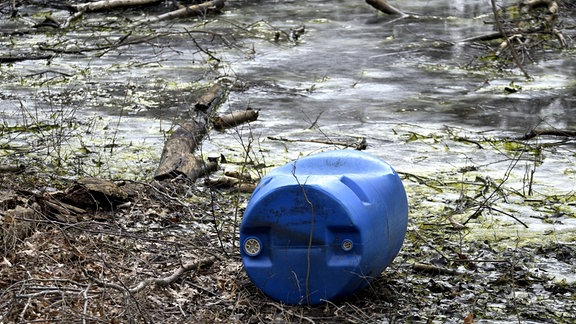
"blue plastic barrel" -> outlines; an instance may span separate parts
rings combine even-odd
[[[322,153],[303,158],[273,170],[260,181],[247,206],[240,229],[240,249],[245,270],[254,284],[270,297],[287,304],[315,304],[344,297],[366,286],[391,263],[400,250],[406,233],[408,218],[408,207],[406,193],[398,175],[389,164],[369,154],[352,150],[343,150]]]

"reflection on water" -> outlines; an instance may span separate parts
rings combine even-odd
[[[546,67],[534,67],[535,82],[525,82],[521,76],[504,77],[500,80],[490,80],[488,75],[466,70],[465,67],[481,53],[477,48],[458,41],[469,37],[492,32],[492,27],[484,22],[491,12],[490,1],[459,1],[415,1],[400,3],[404,10],[426,14],[434,17],[400,19],[377,14],[369,7],[358,5],[353,8],[343,2],[331,2],[330,7],[318,1],[305,2],[295,1],[290,3],[291,10],[300,6],[299,16],[289,16],[292,25],[306,25],[307,31],[303,43],[288,49],[264,42],[257,44],[261,54],[249,61],[236,61],[231,67],[240,77],[254,81],[268,80],[272,84],[281,84],[287,87],[314,89],[292,100],[281,100],[277,97],[286,95],[261,88],[248,94],[249,102],[267,108],[263,114],[274,120],[278,116],[295,116],[295,122],[299,122],[299,110],[310,116],[323,111],[321,120],[326,124],[348,122],[352,130],[354,123],[385,121],[390,118],[410,122],[445,123],[478,127],[499,128],[506,131],[523,132],[543,123],[559,128],[569,126],[576,118],[575,109],[568,86],[573,87],[574,63],[561,60],[542,62]],[[287,21],[274,6],[263,4],[252,9],[256,20],[264,16],[274,24]],[[233,17],[250,23],[251,7],[234,13]],[[509,94],[503,89],[513,81],[522,87],[519,93]],[[482,14],[489,14],[486,19],[468,19]],[[557,75],[551,80],[549,74],[552,70]],[[286,127],[293,127],[288,121]]]
[[[282,119],[288,128],[301,122],[300,113],[310,116],[322,115],[320,122],[327,124],[345,122],[350,125],[394,119],[402,121],[492,127],[521,132],[545,122],[555,127],[569,126],[576,118],[572,97],[576,70],[574,60],[562,57],[527,66],[536,80],[527,83],[519,74],[495,79],[487,72],[467,70],[468,65],[487,51],[459,40],[492,32],[490,0],[462,0],[419,0],[395,3],[402,10],[422,15],[402,19],[382,14],[363,2],[337,1],[229,1],[224,14],[210,21],[206,28],[228,33],[236,31],[231,25],[250,26],[258,36],[258,24],[277,27],[286,30],[305,25],[306,32],[297,45],[274,42],[272,38],[229,38],[241,47],[221,47],[197,37],[201,45],[223,59],[219,69],[204,71],[198,69],[198,63],[207,59],[185,31],[191,29],[189,21],[184,20],[158,25],[171,33],[144,43],[105,52],[97,57],[89,54],[56,56],[50,63],[50,73],[83,74],[89,85],[73,85],[82,88],[85,101],[78,103],[116,115],[122,110],[143,117],[172,119],[182,117],[194,96],[180,85],[215,77],[219,74],[235,76],[253,87],[246,92],[231,94],[229,107],[243,109],[248,105],[263,109],[262,120]],[[32,75],[46,70],[46,61],[28,61],[15,64],[19,74]],[[1,86],[6,96],[25,93],[28,89],[9,84]],[[84,41],[93,40],[95,36],[80,30],[68,35]],[[512,80],[523,88],[518,93],[508,94],[503,90]],[[122,106],[123,96],[138,94],[137,102]],[[53,42],[52,38],[42,39],[39,34],[28,36],[33,40]],[[13,102],[8,105],[4,102],[1,107],[5,111],[20,105]],[[112,32],[105,36],[112,40],[123,36]],[[109,98],[117,98],[103,105],[97,104]],[[39,97],[31,94],[30,105]],[[53,14],[65,17],[67,12]],[[48,91],[61,91],[55,86]],[[511,0],[500,5],[516,3]]]

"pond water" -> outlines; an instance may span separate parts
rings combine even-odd
[[[473,129],[495,128],[504,131],[524,132],[543,123],[561,128],[574,123],[574,75],[576,64],[573,59],[558,59],[541,62],[530,67],[535,81],[525,82],[520,74],[499,79],[465,68],[481,54],[477,48],[459,41],[467,38],[492,32],[493,26],[483,22],[491,18],[471,19],[469,15],[490,12],[488,3],[473,1],[436,1],[432,4],[428,1],[411,1],[412,6],[405,9],[443,18],[412,18],[400,19],[376,14],[369,6],[347,1],[326,2],[315,1],[295,2],[266,2],[229,13],[233,19],[244,20],[251,16],[251,22],[266,20],[275,25],[288,24],[294,27],[305,25],[307,32],[298,46],[287,49],[265,42],[257,43],[257,56],[251,60],[230,58],[232,71],[243,78],[257,82],[268,81],[270,85],[295,91],[293,100],[287,100],[286,93],[259,88],[241,95],[250,99],[254,106],[262,106],[272,113],[283,112],[283,116],[295,116],[292,120],[297,126],[302,121],[298,114],[306,114],[309,118],[323,112],[320,122],[325,125],[348,126],[350,131],[365,123],[378,123],[393,120],[407,122],[459,125]],[[513,81],[524,89],[516,94],[507,94],[503,89]]]
[[[477,145],[456,140],[461,137],[474,141],[519,136],[536,127],[571,129],[576,121],[575,84],[576,60],[560,54],[547,56],[538,62],[526,65],[533,80],[526,80],[519,70],[496,78],[493,73],[468,68],[486,49],[459,41],[492,31],[490,1],[412,1],[402,10],[426,14],[426,18],[397,18],[379,14],[362,3],[346,1],[325,2],[319,1],[261,2],[257,5],[243,6],[229,12],[225,17],[256,26],[262,21],[292,29],[305,25],[306,33],[296,45],[288,48],[269,41],[255,41],[256,54],[252,59],[224,52],[225,61],[230,62],[228,73],[239,77],[251,86],[245,91],[231,93],[228,104],[234,109],[250,106],[261,109],[260,120],[251,127],[265,152],[264,157],[272,161],[279,156],[293,158],[325,148],[321,145],[307,144],[306,140],[365,137],[368,143],[368,151],[389,161],[398,171],[422,175],[455,174],[451,181],[488,177],[506,182],[505,187],[522,192],[527,186],[526,175],[530,168],[535,168],[533,189],[540,194],[555,193],[573,197],[576,189],[574,141],[546,150],[542,158],[494,147],[487,150],[488,144]],[[535,232],[557,231],[568,233],[576,229],[574,201],[562,204],[568,216],[557,222],[540,220],[548,212],[537,204],[526,207],[524,198],[506,206],[515,215],[520,215]],[[421,185],[408,182],[408,191],[416,201],[421,196],[442,206],[446,201],[458,201],[462,190],[446,190],[441,194],[432,196],[420,190]],[[456,170],[478,165],[478,172],[471,175],[461,175]],[[296,139],[296,144],[270,140],[269,137]],[[501,235],[517,235],[518,226],[512,226]],[[512,85],[522,88],[513,94],[504,90]],[[556,139],[541,139],[551,145]],[[409,140],[415,133],[417,140]]]

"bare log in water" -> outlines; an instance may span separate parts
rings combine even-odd
[[[206,94],[201,97],[195,106],[195,111],[196,117],[178,127],[166,142],[164,147],[159,165],[154,177],[157,180],[172,178],[182,175],[193,181],[197,179],[201,176],[213,170],[217,167],[217,163],[206,163],[203,159],[195,157],[194,153],[204,138],[207,133],[210,116],[215,107],[217,107],[225,96],[225,92],[219,85],[215,85],[210,88]]]
[[[214,105],[215,100],[219,100],[223,93],[222,88],[218,85],[214,85],[207,90],[203,95],[198,98],[194,106],[196,110],[199,110],[203,112],[208,112]]]
[[[0,173],[19,173],[24,171],[26,167],[25,166],[21,164],[22,165],[0,165]]]
[[[491,32],[493,33],[489,33],[481,35],[470,37],[459,41],[462,42],[472,42],[489,41],[499,39],[503,37],[501,32]]]
[[[387,3],[387,1],[383,0],[366,0],[366,4],[367,3],[376,9],[379,10],[384,13],[391,15],[400,15],[405,16],[406,14],[400,10],[394,7]]]
[[[239,111],[224,115],[215,117],[211,120],[215,129],[220,131],[248,122],[257,120],[259,112],[250,108],[249,108],[244,111]]]
[[[14,56],[9,55],[7,56],[0,56],[0,63],[11,63],[20,62],[28,60],[48,60],[53,58],[53,55],[49,54],[51,55],[34,55]]]

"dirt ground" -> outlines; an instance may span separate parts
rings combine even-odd
[[[28,174],[4,174],[0,191],[0,217],[2,228],[2,247],[0,265],[0,323],[146,323],[204,323],[208,322],[273,323],[471,323],[474,316],[476,323],[514,322],[531,323],[568,323],[576,320],[576,288],[573,283],[554,279],[546,273],[550,267],[572,267],[576,254],[576,245],[550,242],[500,249],[492,246],[493,242],[463,242],[459,231],[443,226],[414,227],[418,220],[413,220],[402,251],[389,268],[367,288],[348,298],[313,307],[284,305],[263,295],[244,273],[238,249],[237,232],[242,210],[239,206],[248,199],[248,194],[207,188],[178,179],[162,183],[120,182],[115,184],[128,195],[124,200],[115,202],[113,211],[87,204],[76,210],[70,202],[62,209],[55,209],[54,204],[65,201],[61,192],[69,193],[74,184],[64,182],[56,184],[38,178],[33,182]]]

